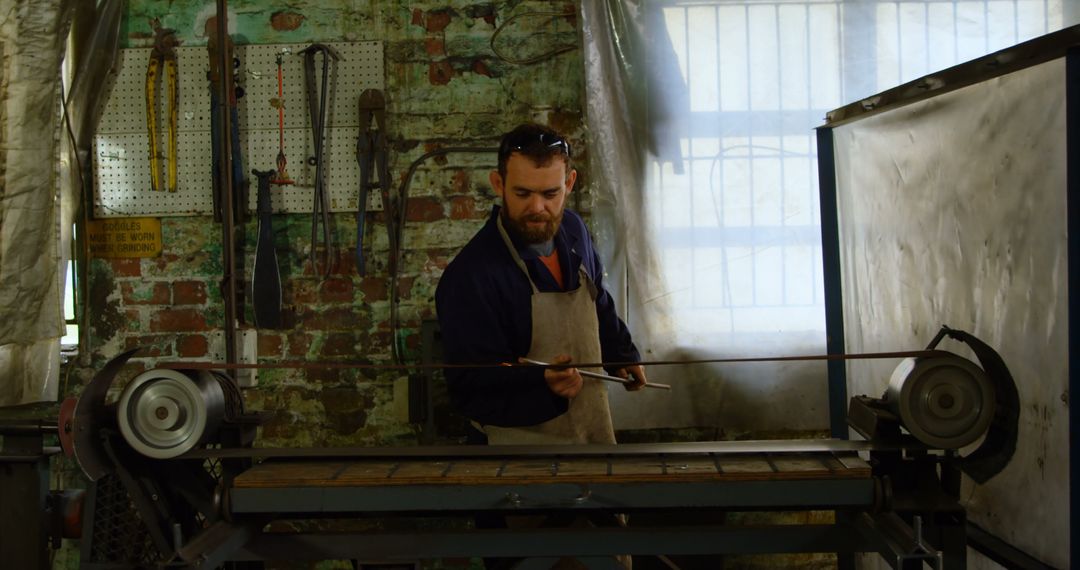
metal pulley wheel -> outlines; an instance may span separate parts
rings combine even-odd
[[[125,440],[138,452],[149,457],[162,459],[176,457],[188,451],[215,433],[225,414],[225,397],[223,389],[214,373],[209,371],[186,371],[166,369],[154,369],[141,374],[131,381],[123,392],[117,411],[120,430]]]
[[[958,449],[975,441],[986,432],[995,413],[995,393],[993,384],[988,375],[974,363],[957,355],[943,355],[930,357],[908,358],[902,361],[892,374],[884,400],[911,434],[927,445],[944,449]]]

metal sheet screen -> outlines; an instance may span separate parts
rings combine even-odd
[[[1065,65],[1060,59],[835,128],[834,132],[846,351],[857,352],[916,348],[926,344],[942,324],[971,332],[999,350],[1015,378],[1021,398],[1019,446],[1008,468],[985,485],[975,486],[965,481],[964,498],[971,520],[1055,567],[1068,567],[1068,382]],[[881,395],[894,362],[856,361],[848,364],[849,394]],[[963,346],[947,341],[940,346],[974,358]]]

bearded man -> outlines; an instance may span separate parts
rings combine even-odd
[[[490,183],[503,204],[494,206],[487,222],[447,267],[436,291],[436,305],[448,364],[491,364],[521,362],[523,358],[567,366],[556,368],[526,367],[446,368],[450,399],[478,431],[473,441],[495,444],[524,444],[615,443],[605,382],[581,375],[573,363],[636,362],[641,360],[627,327],[616,313],[611,296],[603,287],[601,263],[580,215],[564,208],[577,178],[569,145],[561,134],[541,125],[524,124],[504,135],[498,151],[498,169],[490,173]],[[640,390],[647,382],[642,366],[610,367],[608,373],[631,381],[625,385],[628,390]]]

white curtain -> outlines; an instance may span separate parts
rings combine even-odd
[[[69,0],[0,0],[0,48],[2,52],[0,118],[0,288],[0,406],[56,399],[59,356],[59,339],[65,332],[61,298],[63,277],[60,244],[62,232],[59,214],[58,109],[58,88],[63,49],[67,31]]]
[[[1077,23],[1076,3],[1063,0],[906,0],[900,1],[768,0],[582,0],[592,184],[598,196],[593,227],[609,270],[609,288],[626,299],[624,313],[646,361],[824,353],[825,337],[819,212],[814,128],[823,124],[825,112],[912,79]],[[715,426],[735,431],[827,429],[828,425],[826,370],[822,363],[654,366],[649,378],[674,384],[672,393],[624,394],[612,391],[617,426],[621,428]]]
[[[0,273],[0,318],[0,406],[57,399],[60,358],[60,339],[65,333],[63,302],[66,274],[71,258],[72,229],[81,206],[92,135],[98,121],[107,81],[101,80],[115,64],[124,0],[102,0],[98,2],[0,0],[0,49],[2,53],[0,112],[0,166],[4,172],[0,188]],[[71,121],[69,133],[60,112],[61,63],[69,56],[71,82],[67,87],[66,109]],[[70,52],[66,55],[68,30],[72,28]]]

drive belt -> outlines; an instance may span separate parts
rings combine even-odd
[[[526,363],[425,363],[403,364],[378,364],[358,362],[299,362],[295,361],[263,364],[253,363],[177,362],[158,362],[157,366],[164,368],[183,369],[358,369],[381,370],[438,369],[464,369],[517,367],[584,368],[619,368],[636,365],[651,366],[752,363],[761,362],[858,360],[940,356],[953,354],[946,351],[936,350],[909,350],[905,351],[860,353],[721,358],[709,359],[667,360],[555,364],[544,366]]]

